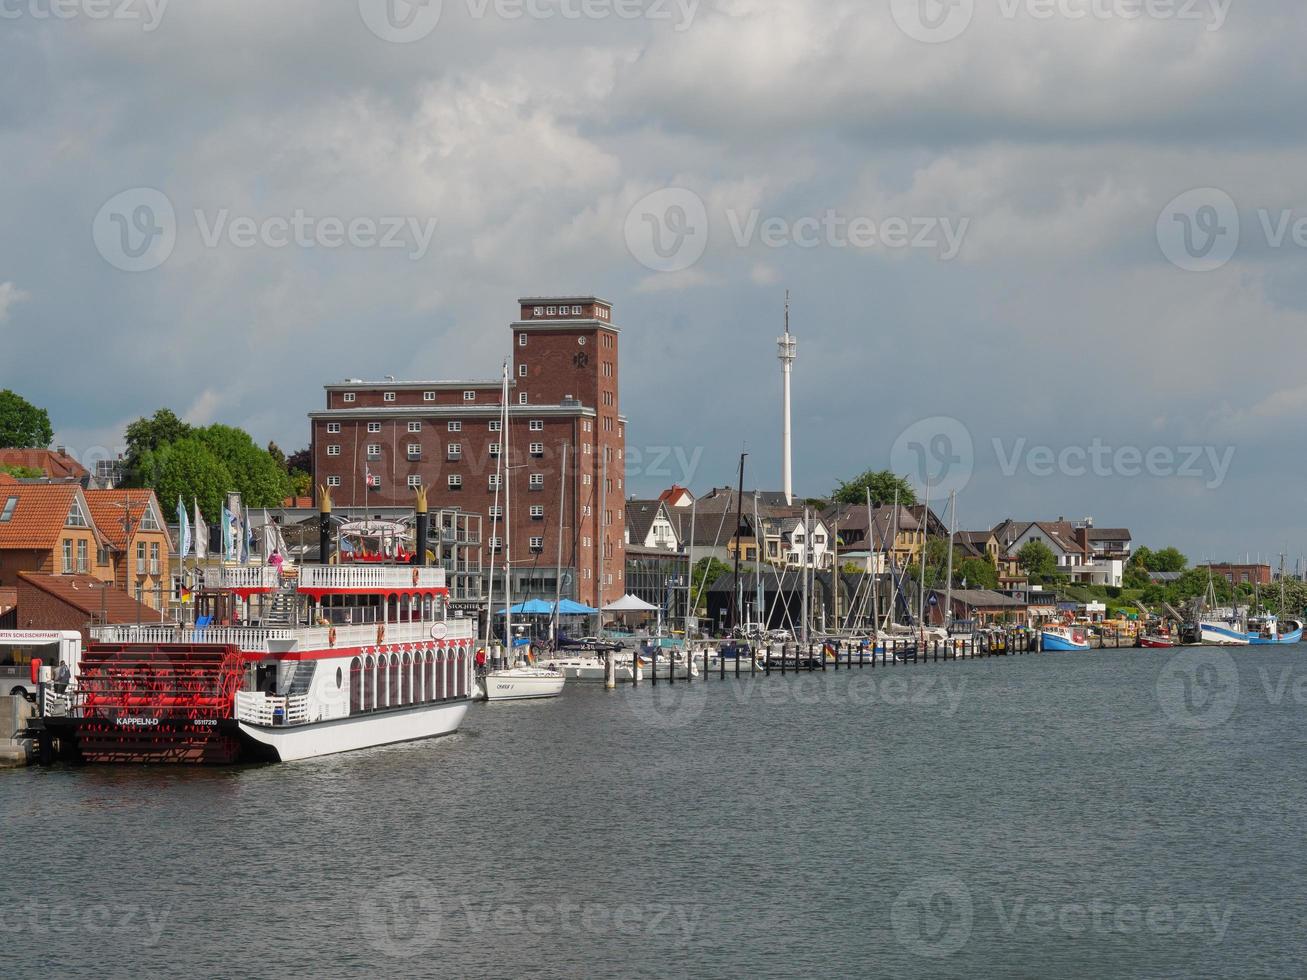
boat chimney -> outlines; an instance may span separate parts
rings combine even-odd
[[[323,485],[319,485],[319,544],[320,562],[325,565],[330,563],[331,557],[331,521],[330,517],[332,504],[328,488]]]
[[[429,518],[426,491],[424,487],[419,486],[415,492],[416,497],[415,502],[416,520],[415,524],[417,557],[415,561],[417,565],[425,567],[428,565],[428,554]]]

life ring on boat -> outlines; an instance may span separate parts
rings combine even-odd
[[[329,646],[335,648],[337,637],[337,631],[335,626],[331,626],[329,629],[328,636]]]
[[[377,638],[376,642],[379,647],[384,641],[386,633],[385,624],[379,624],[377,630]]]

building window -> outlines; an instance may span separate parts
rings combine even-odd
[[[379,458],[381,454],[381,448],[380,444],[368,444],[366,448],[366,453],[369,458]]]
[[[587,419],[582,421],[582,431],[587,432],[587,433],[592,431],[591,425],[591,421]]]
[[[544,541],[543,536],[532,536],[530,539],[530,550],[534,553],[539,553],[543,551],[544,545]]]
[[[449,443],[447,446],[447,459],[452,460],[456,460],[461,459],[462,453],[461,443]]]
[[[73,571],[73,544],[72,539],[64,539],[62,543],[62,570],[64,574],[71,574]]]
[[[461,490],[463,483],[462,476],[459,474],[449,474],[447,480],[448,487],[452,490]]]
[[[582,347],[586,345],[586,337],[582,336],[578,338],[578,346],[582,346]]]
[[[549,316],[555,316],[557,313],[557,308],[554,306],[548,306],[545,313]]]
[[[532,520],[543,520],[544,516],[544,509],[543,505],[532,505],[530,508],[530,516]]]
[[[407,431],[410,433],[418,433],[422,431],[422,423],[419,421],[410,421],[407,426]]]
[[[498,536],[491,536],[489,539],[489,548],[491,552],[497,552],[501,550],[502,546],[502,539]]]
[[[157,576],[161,574],[160,551],[160,547],[158,543],[152,542],[150,545],[150,575]]]
[[[527,346],[527,334],[523,333],[519,333],[518,338],[518,345],[523,348]]]
[[[353,403],[356,397],[354,392],[345,392],[343,395],[343,401],[347,403]]]
[[[473,402],[476,398],[476,392],[472,390],[465,390],[463,393],[463,400],[466,402]]]
[[[434,402],[436,399],[436,392],[432,391],[423,391],[423,400],[426,402]]]
[[[524,392],[519,394],[519,405],[528,405],[528,394]]]
[[[136,573],[139,575],[144,575],[146,571],[146,547],[144,542],[138,542],[137,546],[136,565]]]
[[[528,369],[526,364],[519,364],[518,371],[518,376],[525,379],[528,375]]]
[[[493,522],[502,518],[503,508],[497,505],[492,505],[489,509],[489,515]]]
[[[409,475],[407,478],[407,486],[411,489],[419,489],[422,485],[422,481],[420,475]]]
[[[529,421],[529,431],[543,431],[544,427],[544,422],[540,419],[533,419]]]
[[[588,486],[591,484],[591,478],[590,474],[583,474],[582,483],[583,485]]]
[[[327,455],[331,457],[341,456],[341,447],[338,445],[329,445],[327,448]]]
[[[462,425],[461,421],[449,421],[447,424],[447,432],[462,432]]]
[[[382,426],[380,422],[369,422],[367,425],[367,431],[370,433],[380,433],[382,429]]]
[[[532,473],[529,478],[529,485],[530,489],[537,490],[542,489],[544,485],[544,475],[541,473]]]
[[[326,430],[328,434],[339,434],[341,431],[341,424],[338,422],[329,422],[327,425]]]
[[[87,574],[89,571],[88,554],[88,546],[86,540],[79,540],[77,543],[77,570],[79,574]]]
[[[416,443],[407,445],[407,456],[409,460],[421,460],[422,448],[420,444],[414,444]]]
[[[380,475],[374,474],[370,477],[370,482],[368,485],[373,490],[380,491],[382,487],[382,480]]]
[[[96,562],[98,566],[108,566],[110,563],[110,552],[108,547],[97,547],[96,558]]]
[[[327,481],[327,485],[330,487],[337,487],[341,486],[341,476],[328,476]]]
[[[533,315],[538,317],[544,315],[544,308],[540,306],[533,307]]]
[[[544,454],[544,447],[543,443],[536,442],[530,444],[530,453],[532,457],[541,458]]]
[[[499,474],[490,474],[488,478],[488,488],[492,490],[499,488],[501,484],[501,478]]]
[[[488,449],[490,457],[499,457],[501,449],[500,443],[496,442],[488,444]]]
[[[489,432],[500,432],[502,429],[502,420],[491,420],[489,423]]]
[[[396,398],[396,393],[392,391],[388,391],[383,394],[383,401],[388,402],[395,402]]]
[[[571,312],[573,316],[577,316],[581,315],[582,307],[578,305],[573,305],[571,308]]]

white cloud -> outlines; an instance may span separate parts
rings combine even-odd
[[[20,289],[12,282],[0,282],[0,324],[8,319],[11,306],[16,303],[30,299],[30,295]]]

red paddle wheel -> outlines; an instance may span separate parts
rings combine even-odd
[[[244,664],[239,648],[232,646],[180,644],[95,644],[83,654],[74,708],[79,752],[85,760],[99,762],[233,762],[239,753],[239,742],[231,724],[234,696],[240,685]]]

